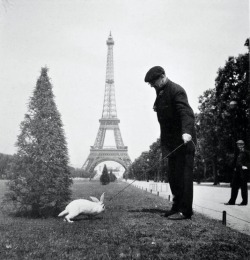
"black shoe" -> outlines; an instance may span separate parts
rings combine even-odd
[[[229,203],[224,203],[224,205],[235,205],[235,203],[231,203],[227,202]]]
[[[177,213],[177,211],[175,211],[171,209],[171,210],[166,211],[164,215],[164,217],[168,217],[172,215]]]
[[[191,219],[191,216],[188,216],[184,215],[180,212],[177,213],[168,217],[168,219],[173,220],[180,220]]]
[[[240,206],[246,206],[247,204],[248,203],[243,203],[243,202],[237,205]]]

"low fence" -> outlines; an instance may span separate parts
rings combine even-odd
[[[202,213],[216,219],[222,219],[222,223],[223,225],[227,225],[227,215],[231,220],[229,220],[230,224],[233,224],[232,219],[236,220],[240,221],[241,222],[246,225],[241,229],[239,226],[239,222],[236,223],[234,227],[235,228],[244,233],[249,234],[250,226],[250,222],[246,219],[241,218],[241,217],[230,214],[224,210],[215,210],[215,209],[197,205],[193,202],[194,209],[201,213]],[[145,192],[150,192],[169,200],[170,202],[172,199],[172,194],[169,185],[169,183],[156,183],[152,181],[146,182],[147,181],[127,180],[127,183],[131,184],[136,187],[140,189],[147,191]],[[203,210],[207,210],[211,212],[215,212],[212,215],[208,214]],[[218,216],[215,215],[218,214]]]
[[[129,180],[128,178],[127,182],[138,188],[146,190],[153,193],[161,193],[161,192],[165,194],[172,195],[170,190],[169,183],[156,183],[152,181],[146,182],[148,181],[143,181]]]

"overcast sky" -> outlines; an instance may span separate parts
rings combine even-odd
[[[229,56],[236,56],[247,51],[244,44],[249,35],[249,0],[105,0],[0,0],[0,153],[12,154],[16,152],[15,143],[20,130],[19,126],[27,110],[28,101],[34,89],[42,67],[48,66],[56,104],[62,118],[67,141],[71,166],[81,167],[89,154],[90,145],[94,145],[102,112],[105,86],[107,51],[106,41],[111,30],[114,41],[114,69],[117,115],[121,121],[119,125],[124,143],[132,160],[140,156],[141,152],[148,150],[150,145],[159,137],[159,127],[155,113],[152,109],[156,91],[144,83],[144,77],[149,68],[156,65],[164,67],[168,77],[186,89],[190,104],[195,112],[198,112],[198,98],[206,89],[213,88],[219,66],[223,67]]]

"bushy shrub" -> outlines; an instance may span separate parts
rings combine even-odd
[[[117,178],[115,174],[114,175],[111,169],[109,174],[110,182],[114,182],[118,179]]]
[[[106,164],[105,164],[103,169],[102,174],[100,177],[100,181],[102,185],[106,185],[110,183],[110,179],[107,168]]]

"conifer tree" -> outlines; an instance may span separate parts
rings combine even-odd
[[[48,68],[45,67],[41,69],[41,74],[37,82],[33,95],[29,100],[28,111],[20,125],[21,130],[16,144],[17,148],[17,152],[14,156],[13,169],[13,179],[9,183],[9,191],[6,195],[6,201],[13,203],[18,213],[29,213],[35,216],[47,216],[57,214],[58,212],[71,197],[70,186],[72,182],[70,178],[70,171],[68,165],[68,152],[61,117],[58,111],[55,103],[50,80],[47,74]]]
[[[103,169],[102,174],[100,177],[100,181],[102,185],[105,185],[110,183],[110,179],[107,168],[106,164],[105,164]]]
[[[110,180],[110,182],[115,182],[117,179],[116,175],[114,174],[113,173],[112,169],[111,169],[109,174]]]

